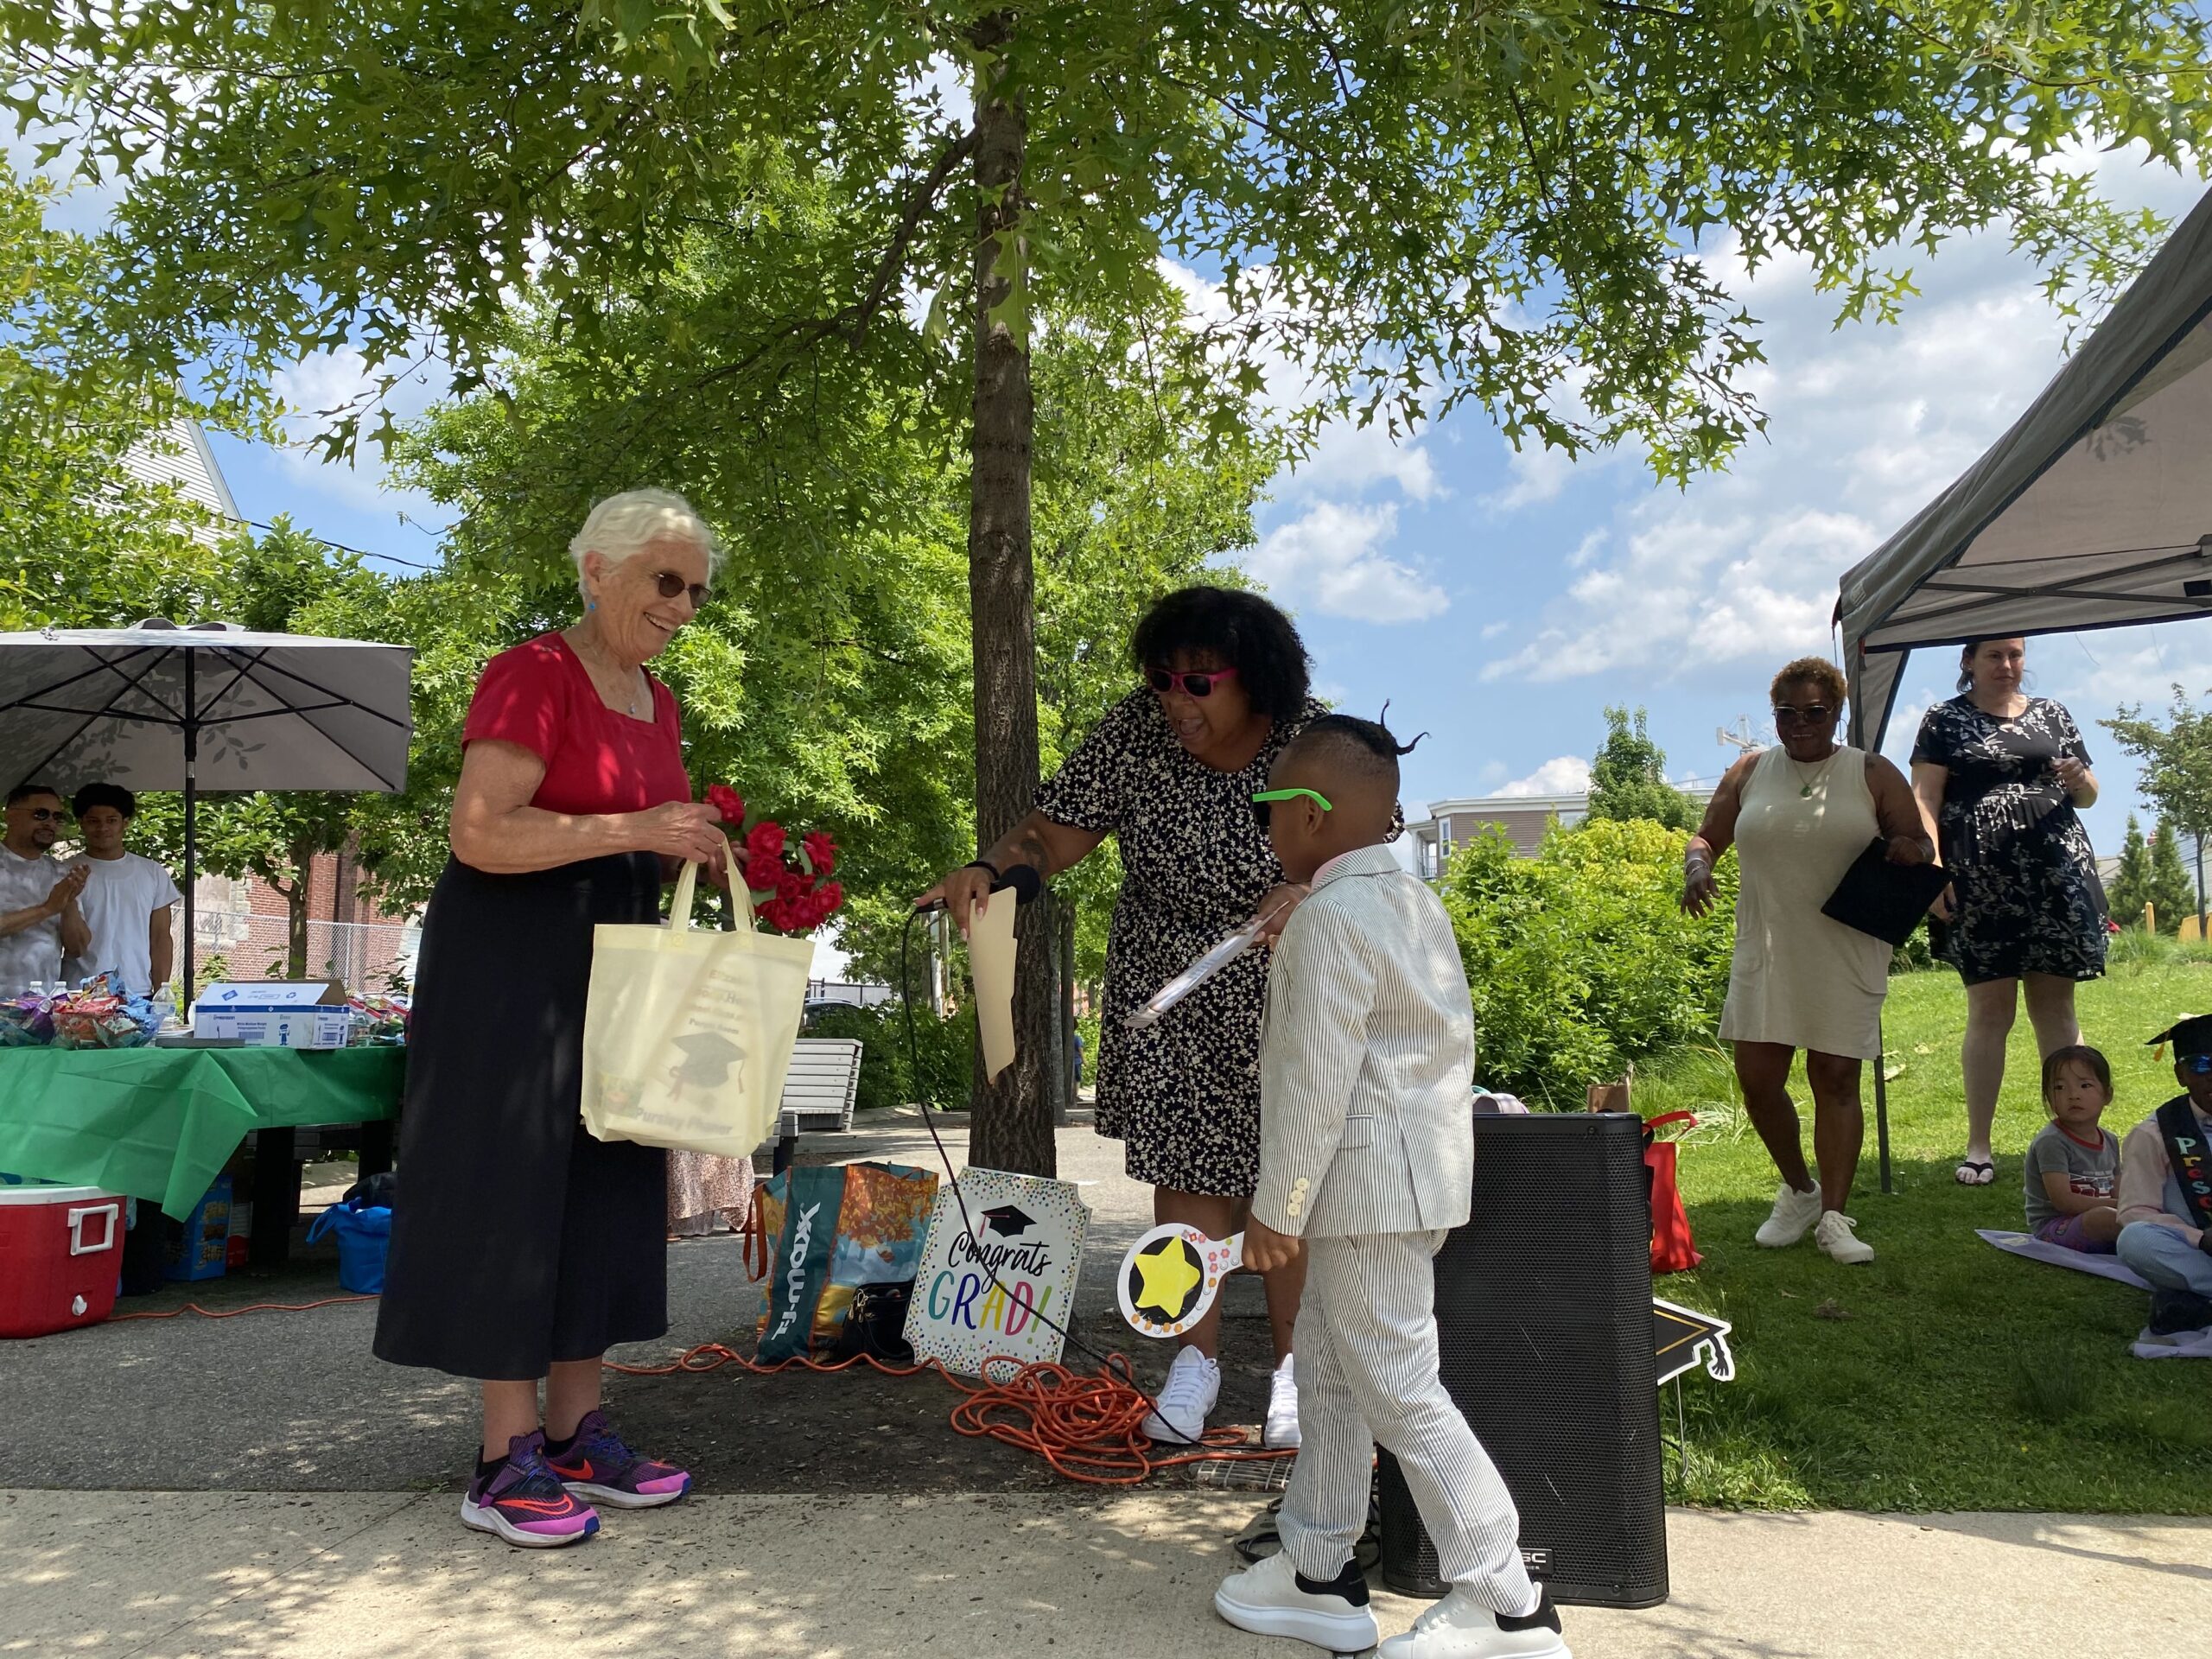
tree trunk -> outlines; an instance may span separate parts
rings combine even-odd
[[[976,814],[979,842],[987,846],[1014,826],[1033,804],[1039,764],[1034,653],[1034,608],[1030,511],[1033,406],[1021,308],[1027,300],[1011,275],[1020,256],[1025,117],[1020,100],[1002,95],[1014,18],[1003,11],[979,21],[971,39],[985,57],[976,98],[975,163],[978,198],[969,556],[976,770]],[[972,1093],[971,1164],[1048,1177],[1057,1172],[1050,1102],[1052,970],[1046,906],[1031,906],[1016,925],[1020,949],[1014,997],[1016,1058],[994,1084],[985,1079],[979,1057]]]

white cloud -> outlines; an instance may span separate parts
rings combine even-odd
[[[1395,531],[1396,507],[1388,503],[1367,507],[1324,500],[1314,503],[1302,515],[1271,528],[1241,561],[1247,570],[1291,604],[1310,604],[1324,613],[1376,623],[1397,623],[1426,619],[1446,609],[1449,601],[1443,589],[1380,550]]]
[[[1499,797],[1539,797],[1581,793],[1587,790],[1591,774],[1590,764],[1580,756],[1563,755],[1548,760],[1526,777],[1505,784],[1494,792]]]
[[[393,486],[381,452],[365,435],[375,417],[364,418],[362,439],[350,464],[323,461],[310,443],[339,411],[365,412],[372,407],[381,372],[372,374],[359,351],[350,346],[315,354],[276,374],[272,386],[286,409],[284,428],[290,442],[276,450],[282,469],[296,482],[358,510],[401,512],[416,519],[442,524],[451,514],[423,493]],[[423,414],[442,393],[443,381],[426,369],[417,369],[402,378],[383,398],[402,423]]]
[[[1379,493],[1393,493],[1398,500],[1427,504],[1447,495],[1425,440],[1418,435],[1395,439],[1383,423],[1338,421],[1321,429],[1309,454],[1270,480],[1270,494],[1302,514],[1269,529],[1237,562],[1292,606],[1310,602],[1325,613],[1376,622],[1408,622],[1443,610],[1449,602],[1444,590],[1381,550],[1396,531],[1396,507],[1391,500],[1360,506]],[[1186,313],[1196,326],[1219,326],[1230,320],[1228,302],[1221,289],[1186,267],[1163,257],[1160,272],[1183,296]],[[1303,367],[1278,352],[1262,352],[1258,360],[1266,389],[1260,400],[1271,413],[1282,414],[1302,404],[1316,390]],[[1268,273],[1255,269],[1247,276],[1264,285]]]
[[[1834,326],[1834,296],[1815,291],[1808,261],[1785,256],[1747,275],[1733,241],[1722,243],[1705,261],[1761,324],[1768,359],[1744,378],[1770,421],[1723,473],[1699,477],[1687,491],[1659,486],[1622,505],[1563,563],[1569,580],[1541,611],[1522,649],[1485,667],[1483,677],[1541,682],[1624,672],[1662,682],[1745,671],[1832,646],[1831,620],[1839,578],[1977,459],[2062,366],[2064,324],[2042,295],[2034,269],[1995,233],[1956,238],[1934,260],[1910,250],[1891,262],[1911,266],[1923,297],[1908,301],[1900,324]],[[1486,504],[1502,508],[1548,499],[1603,456],[1569,465],[1526,454],[1509,458],[1511,481]],[[2103,181],[2119,195],[2186,211],[2195,188],[2141,167]]]
[[[1561,494],[1578,464],[1567,452],[1532,441],[1510,454],[1507,465],[1512,481],[1503,490],[1484,497],[1484,505],[1501,512],[1510,512],[1550,501]]]

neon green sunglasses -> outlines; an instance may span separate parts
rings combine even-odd
[[[1272,803],[1301,798],[1311,798],[1325,812],[1333,810],[1332,804],[1315,790],[1299,787],[1257,791],[1251,798],[1255,818],[1263,830],[1269,826]]]

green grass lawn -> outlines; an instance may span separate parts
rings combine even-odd
[[[2002,1255],[1975,1236],[1975,1228],[2023,1226],[2020,1154],[2043,1122],[2036,1055],[2024,1013],[2016,1026],[1997,1127],[1997,1181],[1979,1190],[1953,1184],[1964,1125],[1958,1056],[1965,1001],[1948,971],[1894,978],[1885,1023],[1896,1195],[1878,1192],[1871,1075],[1866,1147],[1853,1211],[1878,1258],[1868,1267],[1839,1268],[1811,1243],[1771,1252],[1751,1243],[1777,1185],[1771,1165],[1739,1109],[1725,1052],[1685,1053],[1637,1075],[1635,1104],[1645,1115],[1689,1106],[1703,1119],[1681,1151],[1681,1184],[1703,1266],[1657,1281],[1657,1294],[1732,1320],[1738,1374],[1732,1384],[1686,1377],[1687,1457],[1668,1459],[1670,1499],[1738,1507],[2212,1513],[2212,1361],[2139,1362],[2126,1346],[2144,1321],[2147,1296],[2132,1287]],[[2212,1011],[2212,965],[2166,953],[2164,960],[2123,962],[2079,995],[2083,1035],[2113,1059],[2117,1096],[2105,1122],[2120,1135],[2174,1091],[2171,1070],[2142,1044],[2178,1013]],[[1810,1110],[1801,1075],[1794,1089],[1810,1147]],[[1675,1402],[1665,1398],[1662,1413],[1672,1434]]]

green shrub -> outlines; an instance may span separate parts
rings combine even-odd
[[[1554,828],[1535,859],[1516,859],[1503,831],[1491,830],[1463,846],[1441,885],[1470,981],[1478,1026],[1478,1076],[1486,1085],[1512,1090],[1535,1103],[1579,1104],[1586,1084],[1618,1077],[1627,1063],[1713,1032],[1725,995],[1733,943],[1737,872],[1732,855],[1720,861],[1715,908],[1702,919],[1679,912],[1685,832],[1648,821],[1596,821],[1567,832]]]
[[[856,1111],[882,1109],[920,1100],[946,1109],[965,1109],[969,1096],[975,1025],[972,1005],[944,1020],[919,1007],[915,1010],[913,1057],[910,1064],[902,1003],[894,1000],[868,1008],[847,1004],[820,1009],[809,1019],[803,1033],[809,1037],[855,1037],[864,1044],[855,1103]]]

